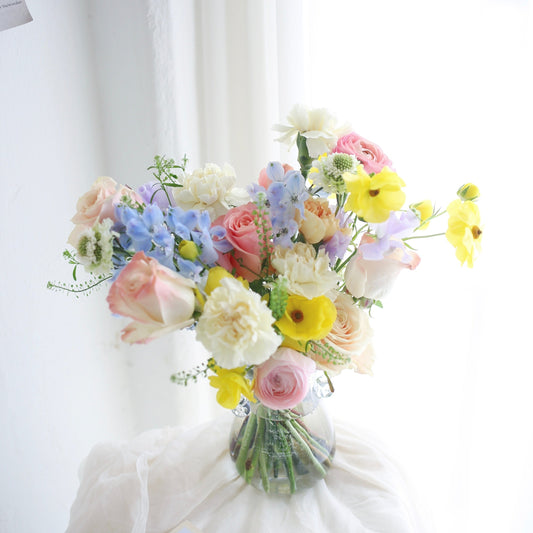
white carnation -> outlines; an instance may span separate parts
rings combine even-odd
[[[290,293],[303,296],[309,299],[324,295],[334,300],[336,296],[335,290],[339,279],[338,275],[330,269],[328,256],[322,248],[317,253],[312,245],[304,243],[296,243],[293,248],[275,247],[271,260],[272,265],[280,275],[288,279],[288,289]]]
[[[305,137],[309,155],[310,157],[315,158],[334,147],[339,137],[349,132],[349,128],[345,125],[338,127],[336,118],[326,109],[310,109],[298,103],[290,112],[287,117],[289,125],[277,125],[273,128],[283,134],[277,140],[286,144],[290,147],[293,145],[297,137],[298,133]]]
[[[227,163],[221,168],[215,164],[210,163],[205,165],[203,169],[197,169],[191,174],[185,174],[180,181],[183,186],[174,189],[174,197],[177,205],[185,210],[195,209],[208,212],[212,221],[232,208],[247,203],[250,199],[248,193],[243,189],[235,186],[236,180],[234,169]]]
[[[270,310],[257,293],[247,289],[238,281],[232,278],[223,278],[220,286],[213,290],[207,299],[196,329],[196,337],[212,355],[218,365],[225,368],[233,368],[246,365],[259,364],[268,359],[280,345],[282,338],[277,335],[272,327],[274,319]]]
[[[113,237],[119,234],[110,230],[114,223],[112,219],[106,218],[102,222],[98,222],[80,233],[76,246],[77,250],[76,258],[84,266],[87,271],[96,274],[106,274],[113,270],[112,258],[113,254]]]

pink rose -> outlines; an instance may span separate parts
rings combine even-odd
[[[108,218],[116,222],[116,218],[114,210],[116,205],[120,202],[124,195],[139,203],[143,203],[142,198],[130,188],[121,185],[117,187],[117,182],[109,177],[100,177],[95,181],[90,190],[81,196],[77,203],[77,213],[72,217],[71,221],[76,225],[69,236],[68,241],[72,246],[76,247],[78,243],[78,239],[81,233],[86,229],[93,226],[95,222]]]
[[[268,189],[268,188],[272,182],[268,176],[267,173],[266,168],[263,168],[260,173],[258,181],[258,184],[266,189]],[[283,168],[286,174],[288,171],[293,170],[293,167],[287,164],[283,164]]]
[[[351,133],[339,138],[335,147],[332,151],[334,153],[344,153],[353,155],[363,164],[364,168],[367,173],[378,173],[386,166],[392,169],[392,163],[379,146],[372,142],[367,140],[355,133]]]
[[[309,384],[309,379],[315,370],[316,366],[314,361],[300,353],[289,348],[280,348],[265,362],[255,368],[255,385],[254,392],[259,401],[269,408],[278,410],[292,408],[302,401],[308,392]]]
[[[258,237],[258,229],[257,227],[258,217],[252,213],[256,208],[255,204],[250,202],[244,205],[230,209],[226,214],[219,217],[213,223],[214,226],[222,226],[226,231],[226,239],[233,246],[233,250],[227,253],[223,254],[219,252],[218,264],[230,272],[235,272],[236,276],[240,276],[249,281],[252,281],[258,278],[261,270],[261,244]],[[269,228],[270,224],[268,220]]]
[[[194,282],[162,265],[156,260],[147,256],[142,252],[137,252],[121,272],[111,287],[107,299],[110,309],[114,313],[134,319],[122,332],[122,340],[129,343],[145,343],[172,331],[186,327],[193,323],[192,315],[195,307]]]
[[[347,290],[355,297],[364,297],[374,299],[381,299],[388,293],[397,277],[402,270],[407,269],[414,270],[420,262],[420,258],[415,252],[407,251],[410,259],[407,263],[403,261],[404,255],[404,250],[396,247],[393,251],[380,260],[367,260],[363,258],[362,254],[358,252],[349,262],[346,267],[344,277]],[[373,238],[366,234],[361,240],[361,244],[373,242]]]

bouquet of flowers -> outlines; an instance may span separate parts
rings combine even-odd
[[[185,158],[179,163],[164,157],[155,157],[152,180],[135,190],[102,176],[79,200],[68,242],[74,249],[63,254],[74,267],[74,284],[50,283],[49,287],[79,293],[109,282],[108,304],[112,313],[131,320],[122,331],[122,341],[142,344],[182,328],[192,328],[210,356],[203,366],[173,375],[174,382],[185,384],[204,375],[217,390],[216,400],[227,409],[235,409],[243,398],[265,409],[287,414],[284,429],[272,436],[272,430],[251,419],[235,439],[233,452],[244,478],[255,468],[261,470],[263,487],[269,483],[265,468],[285,468],[289,477],[297,466],[291,459],[295,447],[310,449],[317,470],[329,451],[290,415],[309,393],[310,377],[318,371],[331,387],[331,377],[348,368],[369,375],[374,358],[369,311],[380,303],[401,271],[415,269],[420,260],[411,242],[424,235],[431,221],[447,213],[447,231],[427,236],[444,235],[455,248],[457,259],[471,267],[481,241],[477,186],[469,183],[459,188],[458,197],[444,210],[437,210],[428,199],[406,205],[405,185],[380,147],[342,126],[325,110],[296,106],[288,116],[288,124],[274,127],[283,135],[277,140],[298,147],[298,168],[270,161],[247,190],[237,187],[233,167],[210,164],[190,172]],[[254,453],[261,441],[265,447],[284,449],[283,463],[266,465]],[[77,283],[76,272],[81,264],[93,277],[84,283]]]

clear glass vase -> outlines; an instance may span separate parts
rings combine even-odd
[[[237,415],[231,428],[230,443],[230,453],[239,473],[246,482],[267,493],[291,494],[311,486],[325,477],[330,466],[335,452],[335,434],[332,421],[320,400],[329,394],[325,392],[324,384],[317,380],[303,401],[292,409],[280,410],[273,410],[260,403],[251,403],[244,399],[233,412]]]

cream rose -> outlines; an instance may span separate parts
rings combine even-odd
[[[329,259],[324,250],[315,251],[312,245],[304,243],[297,243],[291,248],[276,246],[271,258],[271,263],[278,273],[288,279],[288,289],[290,293],[300,295],[310,299],[324,295],[334,299],[335,297],[333,292],[339,279],[336,273],[329,268]]]
[[[205,164],[204,169],[197,169],[191,174],[186,174],[182,180],[182,187],[174,188],[174,198],[177,205],[185,210],[200,210],[209,212],[211,221],[224,214],[232,207],[243,205],[250,200],[248,193],[243,189],[235,186],[236,180],[234,169],[227,163],[221,168],[215,164]]]
[[[246,289],[238,280],[231,278],[223,278],[220,282],[220,286],[214,289],[207,299],[196,329],[196,337],[212,355],[219,366],[226,368],[233,368],[245,365],[260,364],[271,356],[281,343],[281,337],[277,335],[272,327],[274,319],[270,310],[266,304],[257,293]]]
[[[339,221],[334,215],[330,208],[328,200],[324,198],[318,198],[312,197],[304,202],[304,210],[305,218],[302,218],[297,210],[296,220],[299,225],[299,230],[304,236],[308,244],[314,244],[331,238],[339,228]]]
[[[351,368],[361,373],[371,373],[371,367],[373,359],[373,351],[370,344],[373,336],[368,314],[355,305],[351,297],[344,293],[339,293],[334,303],[337,313],[337,318],[330,332],[320,343],[333,349],[340,355],[339,360],[332,357],[327,358],[326,351],[309,352],[320,368],[336,374],[347,368]]]
[[[122,198],[125,196],[136,202],[143,203],[142,199],[134,190],[122,185],[118,185],[116,181],[109,177],[100,177],[95,181],[90,190],[81,196],[77,203],[77,212],[71,219],[75,226],[70,235],[67,242],[73,246],[76,247],[83,232],[88,228],[92,227],[96,222],[100,222],[106,219],[116,220],[114,209],[116,205],[120,203]]]

